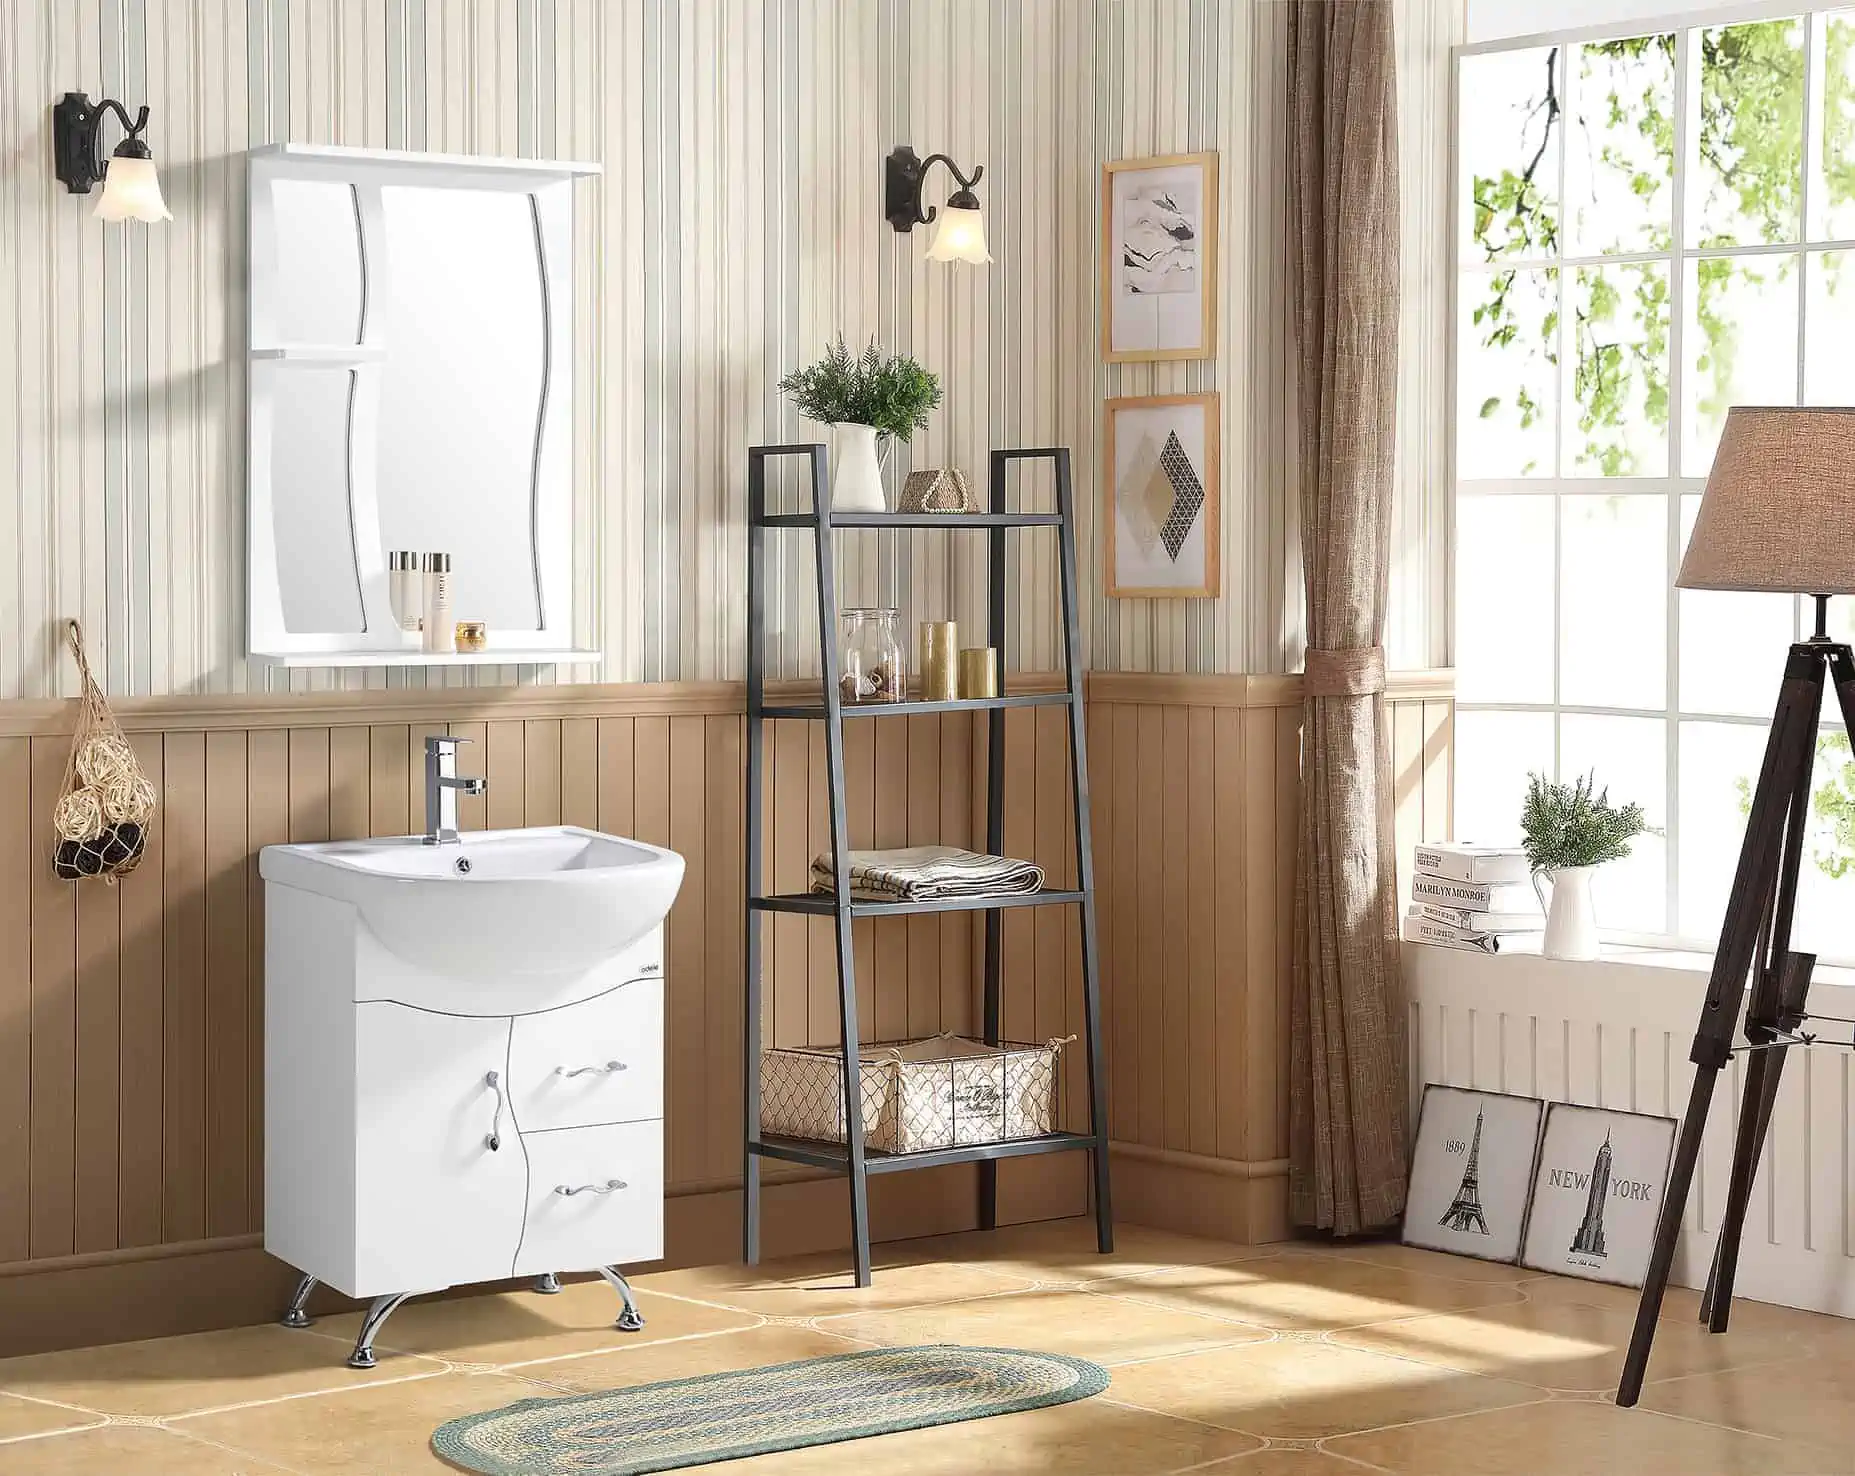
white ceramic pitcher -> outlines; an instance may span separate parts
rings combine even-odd
[[[873,426],[851,423],[842,423],[835,426],[834,468],[831,492],[831,507],[836,512],[885,512],[886,506],[877,446],[878,430]]]
[[[1599,957],[1599,941],[1591,887],[1591,878],[1597,866],[1563,867],[1532,875],[1533,887],[1548,915],[1541,952],[1548,958],[1577,961],[1591,960]],[[1540,888],[1542,874],[1551,889],[1550,905]]]

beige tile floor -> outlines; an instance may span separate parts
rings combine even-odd
[[[342,1363],[354,1318],[331,1318],[302,1333],[267,1326],[0,1362],[0,1472],[8,1476],[260,1476],[263,1472],[390,1476],[448,1469],[428,1451],[431,1430],[451,1417],[526,1398],[618,1387],[890,1344],[949,1341],[1063,1350],[1108,1364],[1114,1383],[1103,1397],[1069,1406],[728,1464],[725,1476],[1064,1472],[1066,1476],[1344,1476],[1370,1472],[1476,1476],[1855,1476],[1855,1323],[1741,1302],[1730,1334],[1713,1339],[1696,1326],[1692,1293],[1672,1295],[1641,1408],[1622,1412],[1609,1403],[1635,1303],[1624,1291],[1394,1247],[1234,1246],[1123,1226],[1114,1257],[1095,1256],[1088,1225],[1072,1221],[879,1247],[876,1287],[856,1291],[836,1257],[654,1274],[637,1279],[648,1328],[631,1336],[612,1329],[616,1300],[601,1283],[576,1284],[555,1298],[516,1294],[404,1306],[386,1326],[378,1369],[358,1375]]]

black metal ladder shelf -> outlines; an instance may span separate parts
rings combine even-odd
[[[980,1164],[979,1226],[990,1230],[997,1224],[997,1163],[1002,1158],[1084,1150],[1090,1155],[1098,1248],[1112,1251],[1108,1139],[1101,1060],[1099,985],[1084,732],[1073,492],[1068,448],[996,449],[990,455],[989,511],[975,514],[832,513],[828,505],[828,458],[823,444],[757,446],[749,449],[745,990],[744,1067],[744,1258],[750,1266],[759,1260],[761,1164],[767,1157],[847,1174],[856,1285],[871,1284],[867,1181],[870,1174],[967,1162]],[[852,920],[965,910],[985,912],[983,1034],[989,1044],[1001,1041],[1003,908],[1052,905],[1076,908],[1080,929],[1089,1130],[902,1154],[869,1150],[863,1140]],[[1002,855],[1005,711],[1016,706],[1066,705],[1078,888],[1007,896],[892,902],[852,900],[842,724],[849,718],[963,711],[987,712],[987,852]],[[997,649],[1001,673],[1008,668],[1006,613],[1006,534],[1014,529],[1053,528],[1058,532],[1061,612],[1064,628],[1065,686],[1058,692],[953,701],[841,704],[832,531],[846,528],[980,530],[988,540],[988,643]],[[776,913],[828,916],[834,921],[847,1138],[842,1144],[765,1136],[760,1126],[761,918]],[[764,724],[781,719],[823,722],[836,892],[767,895],[762,878]],[[765,701],[765,541],[768,530],[810,530],[814,540],[822,696],[818,703],[771,705]],[[1006,476],[1011,461],[1051,461],[1059,510],[1053,514],[1006,512]],[[766,505],[766,463],[789,456],[810,462],[812,510],[769,515]]]

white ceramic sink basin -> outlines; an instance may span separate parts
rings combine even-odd
[[[576,826],[469,832],[458,843],[427,847],[418,836],[264,847],[260,859],[261,875],[270,882],[351,903],[381,946],[413,966],[445,975],[482,978],[556,977],[584,972],[610,959],[663,920],[680,887],[685,861],[673,851]]]

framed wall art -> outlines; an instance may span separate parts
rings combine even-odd
[[[1216,597],[1220,592],[1220,397],[1215,393],[1117,398],[1106,401],[1106,467],[1103,526],[1106,531],[1106,593],[1111,597]]]
[[[1514,1262],[1520,1258],[1545,1104],[1541,1099],[1430,1084],[1423,1095],[1403,1225],[1402,1243],[1491,1261]]]
[[[1526,1267],[1635,1288],[1643,1284],[1677,1128],[1674,1118],[1554,1102],[1548,1110],[1522,1258]]]
[[[1110,362],[1211,358],[1215,351],[1215,296],[1217,265],[1217,154],[1203,153],[1108,162],[1103,168],[1102,354]]]

